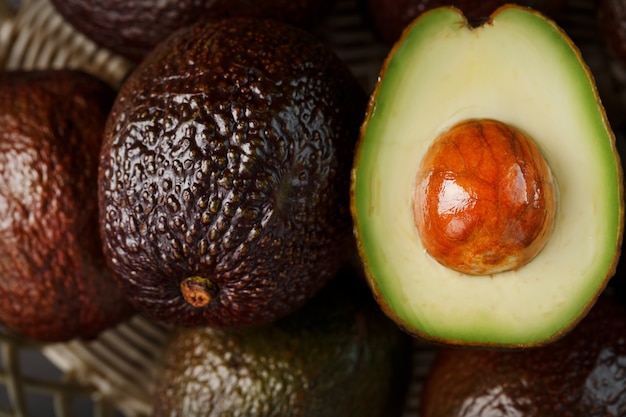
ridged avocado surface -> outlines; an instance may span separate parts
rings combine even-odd
[[[349,212],[349,178],[354,146],[366,103],[366,94],[342,61],[326,46],[309,33],[284,23],[250,18],[236,18],[202,22],[176,34],[154,51],[131,75],[121,89],[107,124],[101,158],[99,188],[102,233],[108,258],[135,307],[154,318],[178,325],[241,326],[271,321],[300,307],[332,278],[349,253],[345,249],[352,244],[352,225]]]

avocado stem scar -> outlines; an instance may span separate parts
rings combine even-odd
[[[217,294],[217,286],[212,281],[207,278],[196,276],[192,276],[184,279],[180,284],[181,293],[186,302],[196,308],[200,308],[208,305]]]

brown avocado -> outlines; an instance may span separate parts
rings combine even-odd
[[[175,35],[157,47],[130,76],[121,89],[107,123],[101,157],[99,189],[102,234],[107,258],[134,305],[150,317],[177,325],[233,327],[270,322],[297,309],[327,283],[350,254],[345,249],[354,246],[349,208],[349,188],[351,160],[367,97],[345,64],[326,46],[309,33],[287,24],[251,18],[231,18],[201,22]]]
[[[563,338],[543,347],[520,351],[496,350],[468,348],[442,348],[435,360],[422,393],[421,417],[545,417],[614,417],[626,415],[626,308],[614,299],[604,294],[580,325]]]
[[[553,18],[557,17],[566,6],[568,0],[520,0],[514,1],[496,0],[365,0],[366,4],[366,11],[378,34],[385,42],[391,44],[398,40],[403,30],[416,18],[423,12],[443,6],[452,6],[460,9],[470,22],[477,24],[488,20],[490,14],[500,7],[508,3],[513,3],[532,8]]]
[[[245,17],[270,18],[306,28],[310,28],[329,12],[335,0],[203,0],[199,1],[185,0],[167,0],[163,1],[147,0],[136,1],[116,0],[52,0],[52,3],[62,16],[79,31],[100,45],[133,61],[138,62],[161,41],[178,29],[186,27],[204,18]]]
[[[86,73],[69,70],[40,71],[0,73],[0,217],[0,249],[2,256],[0,263],[0,322],[7,328],[31,338],[44,341],[64,341],[76,337],[90,338],[129,316],[131,310],[104,260],[98,226],[97,169],[101,136],[115,93],[110,86]]]
[[[178,329],[167,345],[163,365],[157,379],[153,417],[215,417],[219,416],[246,417],[398,417],[403,412],[411,368],[411,339],[381,312],[362,280],[355,282],[343,273],[300,310],[268,326],[232,331],[204,328]]]

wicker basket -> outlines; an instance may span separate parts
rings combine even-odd
[[[95,340],[87,342],[79,340],[58,344],[36,344],[0,329],[0,417],[7,416],[146,416],[150,414],[155,369],[168,335],[168,328],[137,315],[126,322],[102,334]],[[99,47],[71,28],[56,12],[47,0],[25,0],[21,2],[0,0],[0,69],[78,68],[94,74],[116,87],[133,67],[129,62]],[[319,33],[350,66],[366,88],[372,90],[388,47],[378,42],[359,11],[355,0],[339,0],[333,14],[320,25]],[[596,76],[599,89],[610,115],[621,125],[622,94],[600,41],[595,19],[593,0],[571,0],[571,4],[561,22],[578,44]],[[403,417],[417,417],[421,387],[435,352],[435,347],[415,340],[414,359],[414,376]]]

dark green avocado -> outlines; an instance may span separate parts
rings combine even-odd
[[[345,249],[354,246],[349,209],[349,180],[353,151],[368,97],[343,62],[329,48],[307,32],[279,22],[247,18],[234,18],[198,23],[161,44],[130,76],[118,95],[107,124],[101,156],[99,191],[102,237],[109,262],[135,307],[149,316],[175,325],[233,327],[270,322],[299,308],[333,277],[350,253]]]
[[[191,0],[143,0],[139,1],[113,0],[51,0],[57,11],[76,29],[100,45],[133,61],[138,62],[160,42],[176,30],[186,27],[204,18],[243,17],[270,18],[310,29],[329,12],[335,0]]]
[[[362,282],[354,282],[341,275],[301,310],[268,326],[232,331],[226,331],[207,328],[183,329],[176,331],[167,345],[162,368],[157,379],[154,417],[220,417],[398,417],[402,412],[411,369],[411,339],[381,312]]]
[[[605,294],[574,330],[563,338],[546,346],[520,351],[496,350],[469,348],[443,348],[436,358],[422,393],[422,417],[586,417],[613,417],[626,416],[626,310],[622,304]]]
[[[131,310],[104,259],[98,225],[97,170],[101,137],[115,93],[110,86],[86,73],[68,70],[0,73],[0,218],[0,322],[8,329],[41,341],[63,341],[78,337],[90,338],[127,317]]]

